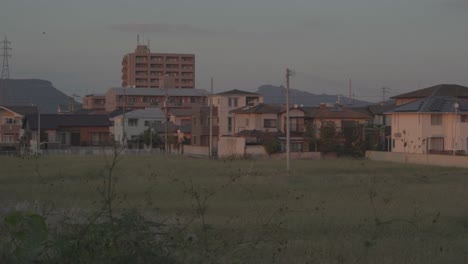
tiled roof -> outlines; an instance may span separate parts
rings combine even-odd
[[[192,116],[194,112],[194,109],[192,108],[177,108],[169,110],[169,114],[171,114],[175,116]]]
[[[261,114],[266,113],[264,114],[271,113],[281,113],[284,109],[285,107],[279,105],[275,105],[265,104],[261,103],[263,104],[258,104],[254,106],[246,106],[236,109],[235,109],[230,112],[237,114]]]
[[[218,93],[215,95],[258,95],[258,96],[261,94],[246,91],[235,89],[233,90],[226,91],[224,92]]]
[[[161,119],[165,119],[165,113],[159,108],[147,108],[143,109],[139,109],[128,112],[125,115],[126,118],[132,118]],[[119,116],[123,114],[121,111],[121,114],[116,116]]]
[[[454,113],[455,111],[454,103],[458,103],[459,106],[457,110],[459,112],[468,112],[468,102],[451,96],[432,96],[405,104],[397,107],[388,113],[405,112],[428,113]]]
[[[108,115],[90,115],[68,114],[40,114],[40,122],[41,130],[46,129],[55,130],[61,127],[108,127],[112,125],[109,119]],[[38,130],[38,117],[37,113],[32,115],[26,115],[24,124],[28,124],[31,130]]]
[[[23,116],[29,114],[37,114],[38,112],[37,106],[2,106],[2,107],[18,114]]]
[[[134,95],[149,96],[166,96],[166,89],[162,88],[124,88],[118,87],[116,88],[110,88],[108,92],[111,91],[121,95],[125,94],[130,96]],[[167,95],[170,96],[207,96],[210,94],[206,90],[198,89],[189,89],[175,88],[167,89]]]
[[[368,119],[372,117],[369,114],[339,105],[335,105],[332,107],[326,107],[322,106],[316,107],[308,107],[302,108],[305,112],[307,117],[319,119]]]
[[[376,105],[371,105],[367,107],[370,113],[374,115],[380,115],[384,113],[393,110],[397,106],[393,104],[378,104]]]
[[[423,98],[431,96],[443,96],[464,97],[468,97],[468,87],[463,86],[454,84],[442,84],[434,86],[406,93],[391,97],[393,99],[416,98]]]

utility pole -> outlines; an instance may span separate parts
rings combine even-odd
[[[37,108],[38,114],[38,131],[37,146],[36,155],[39,155],[40,151],[40,142],[41,134],[40,129],[41,131],[41,124],[40,126],[41,120],[41,119],[39,107]]]
[[[122,120],[122,147],[124,147],[126,143],[126,137],[125,124],[126,120],[125,117],[127,102],[127,98],[126,87],[123,87],[124,91],[124,105],[122,109],[123,109]]]
[[[294,73],[293,71],[288,68],[286,70],[286,170],[289,176],[290,166],[290,125],[289,104],[289,91],[290,87],[289,82],[290,82],[290,78]]]
[[[164,154],[167,155],[168,147],[168,141],[167,143],[168,137],[167,135],[168,131],[167,123],[168,121],[168,114],[167,103],[168,95],[167,84],[167,80],[165,77],[169,76],[167,73],[164,77],[164,81],[165,97],[164,101],[165,111],[165,121],[164,126],[165,130],[165,134],[164,139],[165,137],[164,144]]]
[[[212,156],[213,150],[212,152],[213,146],[213,142],[212,144],[213,138],[213,78],[211,78],[211,88],[210,105],[210,109],[209,124],[210,128],[209,135],[209,157],[212,158]]]
[[[12,50],[10,46],[8,45],[12,43],[9,41],[8,40],[6,36],[5,36],[4,40],[1,42],[0,43],[3,44],[3,53],[1,56],[3,57],[3,61],[1,74],[0,79],[8,79],[10,78],[9,65],[8,58],[12,57],[11,56],[9,53],[10,50]]]

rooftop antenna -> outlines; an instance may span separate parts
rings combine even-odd
[[[12,56],[9,53],[9,51],[13,49],[8,45],[12,43],[9,41],[8,40],[6,36],[5,36],[4,40],[1,42],[0,43],[3,44],[3,53],[1,56],[3,57],[3,61],[1,74],[0,79],[10,79],[9,66],[8,58]]]
[[[140,36],[141,35],[137,34],[137,45],[140,45]]]

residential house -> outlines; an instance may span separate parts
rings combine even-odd
[[[286,145],[286,140],[285,136],[286,132],[286,111],[284,106],[265,104],[261,103],[256,105],[242,107],[231,111],[234,118],[233,124],[235,133],[235,136],[244,137],[247,144],[260,144],[266,140],[276,138],[281,141],[284,149]],[[301,152],[309,150],[307,139],[304,138],[305,128],[305,112],[301,108],[291,107],[289,113],[290,118],[291,148],[291,152]]]
[[[463,86],[454,84],[441,84],[433,86],[406,93],[391,97],[391,99],[395,99],[397,106],[416,101],[425,98],[432,96],[450,96],[458,98],[467,101],[468,99],[468,87]]]
[[[450,96],[431,96],[399,106],[386,114],[391,117],[392,123],[392,152],[417,153],[454,154],[457,150],[465,153],[468,149],[468,102],[462,99]]]
[[[21,135],[22,120],[26,114],[37,114],[38,110],[36,106],[0,106],[0,149],[7,148],[18,148]]]
[[[39,133],[37,132],[40,128],[40,138],[41,144],[46,143],[48,148],[76,146],[93,146],[108,145],[112,143],[109,130],[111,123],[107,115],[91,115],[69,114],[30,114],[25,116],[22,127],[23,132],[26,137],[37,142]]]
[[[322,103],[317,107],[304,107],[306,120],[306,124],[311,129],[315,129],[315,133],[317,137],[320,137],[320,130],[323,125],[333,125],[336,130],[338,144],[348,146],[352,144],[354,134],[358,126],[367,124],[372,121],[372,116],[357,110],[337,104],[326,104]]]
[[[246,106],[253,106],[260,103],[263,103],[263,95],[256,93],[249,92],[235,89],[228,91],[219,93],[212,96],[213,100],[212,101],[214,106],[218,108],[219,128],[219,133],[221,136],[226,135],[234,135],[236,132],[234,126],[234,120],[233,115],[231,111],[238,108]]]
[[[174,108],[176,109],[171,109],[168,111],[168,115],[169,121],[174,123],[176,125],[180,126],[184,126],[188,125],[191,126],[192,121],[192,117],[194,113],[194,108]]]
[[[210,128],[210,107],[197,107],[199,108],[194,108],[192,120],[191,145],[204,146],[209,146]],[[214,149],[217,149],[219,134],[220,136],[220,126],[219,124],[220,120],[218,116],[219,111],[218,107],[213,107],[212,112],[213,119],[212,120],[212,145]]]
[[[128,144],[129,141],[135,140],[146,130],[150,129],[150,126],[154,123],[164,123],[166,120],[166,116],[164,112],[159,108],[148,108],[144,109],[140,109],[116,115],[110,119],[113,121],[113,138],[115,142],[120,143]]]
[[[202,106],[206,106],[207,102],[208,92],[201,89],[179,89],[175,88],[161,89],[133,88],[112,88],[107,91],[105,98],[105,109],[109,112],[119,109],[133,109],[156,108],[160,108],[170,110],[176,108],[188,108]]]

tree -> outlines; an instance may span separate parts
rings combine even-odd
[[[336,126],[334,122],[322,122],[322,125],[320,129],[320,151],[324,153],[331,152],[335,152],[337,148],[336,130]]]
[[[317,127],[312,123],[308,123],[305,130],[304,137],[309,145],[309,151],[313,150],[316,151],[317,151],[317,145],[318,141],[317,136]]]
[[[162,146],[163,144],[163,140],[160,135],[156,132],[155,131],[151,132],[150,133],[150,129],[146,129],[140,136],[141,140],[143,141],[146,146],[150,146],[152,141],[152,148],[157,148]]]

